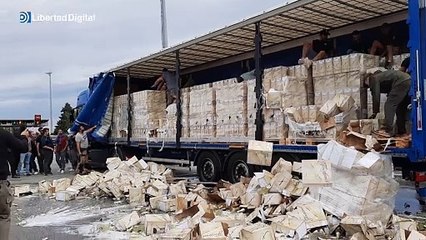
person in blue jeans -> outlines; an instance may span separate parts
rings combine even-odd
[[[17,174],[19,175],[23,173],[23,167],[25,168],[25,172],[26,176],[31,176],[30,169],[30,161],[32,153],[31,154],[32,148],[32,147],[30,139],[28,139],[28,152],[20,154],[20,160],[18,166]],[[31,133],[29,133],[30,135],[31,137]]]

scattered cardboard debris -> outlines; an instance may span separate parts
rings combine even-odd
[[[138,209],[115,222],[114,227],[121,232],[144,227],[142,233],[155,239],[180,239],[184,240],[197,239],[219,240],[226,239],[300,239],[304,238],[327,239],[336,238],[344,228],[345,239],[379,239],[388,236],[399,235],[401,239],[420,239],[414,222],[403,218],[393,217],[391,224],[388,224],[392,216],[392,201],[399,185],[390,177],[392,169],[385,157],[375,153],[365,154],[332,141],[319,147],[319,160],[305,160],[291,163],[280,158],[270,171],[255,172],[252,178],[241,178],[240,182],[233,184],[222,180],[214,187],[206,187],[201,184],[192,184],[189,180],[173,179],[171,171],[162,165],[150,163],[134,158],[124,161],[114,158],[108,159],[109,170],[103,174],[95,172],[83,176],[77,174],[69,187],[68,180],[60,179],[53,183],[39,182],[40,192],[55,194],[58,201],[70,201],[74,196],[101,195],[128,200],[130,204]],[[269,150],[256,143],[250,154],[256,165],[269,165]],[[292,172],[302,178],[293,177]],[[54,188],[65,189],[59,191]]]

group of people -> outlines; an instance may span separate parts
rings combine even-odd
[[[79,173],[84,173],[86,167],[88,162],[88,154],[87,150],[89,146],[88,133],[94,130],[96,126],[86,130],[84,126],[80,126],[77,135],[68,137],[59,129],[58,136],[55,142],[50,138],[49,128],[40,128],[38,132],[31,132],[26,127],[22,127],[19,134],[13,134],[5,130],[0,128],[0,239],[9,239],[11,204],[12,206],[13,196],[8,179],[9,174],[13,177],[19,177],[17,169],[21,170],[20,166],[24,166],[27,174],[36,173],[38,170],[46,175],[53,173],[50,167],[53,160],[53,157],[56,153],[56,159],[61,172],[64,172],[67,153],[74,169]],[[34,158],[37,158],[37,165]]]
[[[385,22],[380,28],[380,34],[378,38],[373,41],[371,45],[366,44],[360,32],[356,30],[352,34],[351,44],[345,54],[358,53],[366,53],[374,55],[379,55],[385,57],[386,60],[385,67],[390,67],[393,63],[393,58],[394,52],[396,53],[400,52],[401,48],[398,43],[396,36],[393,32],[391,26]],[[300,64],[312,61],[314,61],[336,56],[336,52],[333,41],[329,37],[330,33],[327,29],[323,29],[319,34],[319,39],[303,44],[302,57],[299,61]]]
[[[80,169],[85,165],[80,162],[87,162],[87,149],[89,144],[87,134],[96,127],[93,127],[87,130],[82,126],[80,126],[80,131],[75,135],[66,136],[62,130],[58,130],[58,134],[55,141],[51,139],[49,128],[46,127],[37,129],[39,131],[32,132],[28,130],[29,134],[27,144],[27,151],[23,153],[13,152],[14,157],[8,159],[11,169],[11,174],[12,178],[18,178],[23,175],[29,176],[40,174],[48,175],[52,173],[51,165],[54,157],[59,168],[59,173],[65,173],[66,163],[71,162],[72,170],[81,173],[85,170]]]
[[[347,50],[346,54],[357,53],[367,53],[373,55],[378,55],[385,57],[386,61],[383,68],[372,69],[366,73],[365,80],[365,85],[369,87],[371,91],[373,103],[373,114],[368,118],[374,119],[380,111],[380,97],[382,93],[387,94],[387,99],[384,106],[385,122],[383,128],[376,132],[379,135],[384,137],[403,136],[407,134],[406,127],[406,118],[410,101],[409,92],[411,79],[409,73],[409,58],[404,60],[399,70],[393,70],[389,69],[393,64],[393,56],[396,52],[400,53],[400,46],[398,46],[396,38],[389,24],[385,23],[380,28],[380,34],[378,38],[372,42],[370,47],[364,42],[360,32],[355,30],[352,34],[351,45]],[[325,29],[320,32],[318,40],[303,44],[302,57],[299,61],[300,64],[310,65],[314,61],[332,57],[336,54],[335,48],[332,40],[327,37],[331,34]],[[396,115],[396,124],[393,123]]]

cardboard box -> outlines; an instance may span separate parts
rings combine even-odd
[[[251,140],[249,141],[248,152],[247,163],[250,164],[266,166],[270,166],[271,164],[272,159],[273,143],[258,141]]]
[[[202,240],[222,240],[226,239],[225,233],[221,222],[210,222],[208,223],[201,223],[199,224],[200,234]]]
[[[111,157],[113,158],[107,158],[106,162],[107,166],[107,168],[110,170],[108,171],[112,171],[118,168],[122,162],[120,158],[116,157]]]
[[[258,223],[251,225],[243,228],[240,233],[240,239],[249,240],[260,240],[258,239],[265,240],[275,240],[275,235],[273,230],[272,227],[263,223]]]
[[[240,182],[235,184],[234,184],[230,186],[230,190],[233,197],[239,197],[243,196],[246,192],[247,189],[246,188],[244,184]]]
[[[291,173],[293,168],[292,163],[283,159],[284,158],[280,158],[277,162],[272,168],[271,170],[271,174],[276,175],[278,173],[283,172],[287,172]]]
[[[268,193],[263,195],[263,205],[269,206],[274,205],[280,205],[282,201],[282,195],[279,193]]]
[[[57,201],[65,201],[63,202],[69,201],[75,199],[75,192],[65,191],[58,191],[60,192],[56,192],[55,196]]]
[[[158,209],[164,212],[168,212],[175,211],[176,207],[176,201],[173,199],[166,199],[162,198],[158,203]]]
[[[171,223],[172,221],[171,217],[167,214],[148,214],[146,215],[145,216],[145,233],[148,235],[163,233],[165,233],[167,224]]]
[[[192,229],[186,229],[176,228],[174,229],[169,230],[166,232],[167,233],[161,234],[160,239],[165,240],[191,240],[191,237]]]
[[[286,172],[281,172],[279,173],[278,173],[272,178],[271,183],[271,187],[269,191],[269,192],[276,193],[281,193],[287,186],[291,180],[292,179],[292,175],[290,173]]]
[[[30,185],[28,184],[24,184],[26,185],[22,185],[14,186],[14,196],[18,197],[22,194],[31,193]],[[54,194],[54,189],[53,192]]]
[[[48,193],[49,188],[51,184],[52,183],[44,180],[43,180],[39,182],[38,187],[39,185],[38,189],[39,193]]]
[[[246,204],[250,206],[259,207],[261,205],[262,201],[262,195],[260,193],[256,192],[247,192],[245,195]]]
[[[115,226],[117,230],[121,231],[125,231],[130,228],[140,223],[140,218],[137,212],[135,211],[132,212],[132,213],[125,216],[116,222]]]
[[[314,185],[319,186],[317,185],[326,186],[331,186],[332,184],[331,162],[329,161],[317,160],[302,160],[302,181],[304,185]]]
[[[286,235],[291,236],[293,237],[298,236],[298,240],[304,237],[307,233],[307,229],[306,224],[303,220],[292,217],[286,216],[280,216],[275,218],[269,219],[271,222],[271,228],[272,226],[274,232],[283,233]]]
[[[65,191],[71,184],[71,179],[67,178],[60,178],[62,179],[53,180],[52,186],[53,185],[55,187],[55,191]]]
[[[130,188],[129,191],[129,201],[131,205],[135,206],[143,204],[145,202],[145,198],[144,189],[142,188]]]

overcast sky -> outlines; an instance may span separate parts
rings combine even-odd
[[[45,120],[49,117],[49,93],[48,76],[44,73],[52,70],[53,102],[53,112],[55,125],[61,109],[67,101],[74,107],[78,93],[86,88],[88,77],[116,66],[161,50],[160,4],[160,0],[36,0],[22,0],[18,1],[0,1],[0,71],[1,75],[0,94],[0,119],[25,118],[33,119],[34,114],[41,114]],[[169,45],[174,45],[279,6],[285,4],[285,0],[166,0],[167,10]],[[32,15],[67,14],[81,14],[96,15],[95,21],[78,24],[74,22],[37,22],[21,24],[19,20],[20,11],[31,11]]]

